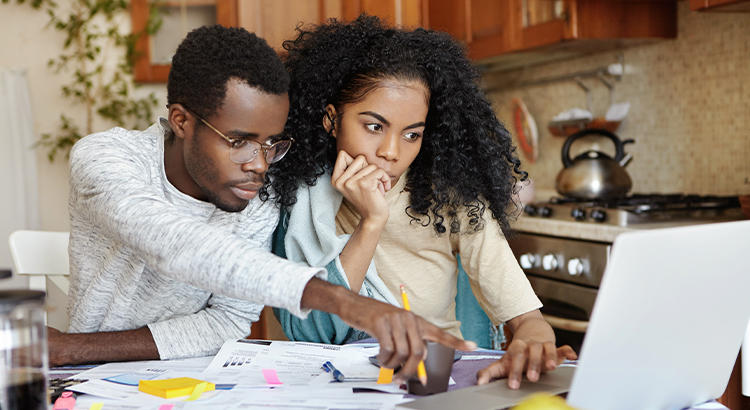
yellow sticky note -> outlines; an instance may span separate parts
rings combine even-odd
[[[208,382],[202,382],[195,386],[195,387],[190,395],[185,401],[194,401],[198,399],[206,389]]]
[[[387,369],[381,366],[378,379],[376,384],[390,384],[392,381],[394,370],[392,369]]]
[[[158,380],[139,380],[139,391],[143,392],[164,398],[171,398],[191,395],[201,383],[205,383],[205,387],[201,393],[204,391],[211,391],[215,390],[215,384],[187,377]]]
[[[563,398],[543,393],[537,393],[530,396],[524,400],[511,410],[576,410],[568,405]]]

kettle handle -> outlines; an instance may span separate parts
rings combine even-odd
[[[569,136],[567,140],[566,140],[562,149],[562,161],[565,168],[569,168],[572,164],[572,159],[570,158],[569,151],[572,143],[576,140],[589,135],[601,135],[610,138],[615,145],[616,153],[614,161],[618,163],[625,157],[624,148],[624,143],[613,133],[605,129],[600,129],[592,128],[590,129],[584,129]],[[627,140],[626,143],[633,143],[633,140]]]

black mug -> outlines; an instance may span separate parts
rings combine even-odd
[[[420,395],[426,395],[448,391],[447,390],[454,360],[455,349],[447,347],[435,342],[428,342],[427,346],[428,350],[428,354],[424,363],[427,376],[427,383],[424,387],[418,379],[410,379],[407,384],[409,394]]]

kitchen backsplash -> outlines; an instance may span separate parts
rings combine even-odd
[[[678,38],[623,50],[625,74],[620,81],[615,81],[614,102],[631,102],[629,115],[615,133],[622,139],[633,138],[637,143],[627,145],[625,150],[634,156],[626,168],[633,181],[632,193],[685,193],[729,195],[750,194],[750,13],[699,13],[689,11],[688,2],[679,2]],[[511,98],[521,98],[534,118],[539,132],[539,155],[536,163],[530,163],[519,149],[518,154],[538,190],[553,190],[556,176],[562,168],[561,151],[565,138],[552,135],[546,127],[556,114],[574,107],[587,108],[586,93],[573,81],[569,81],[489,93],[497,114],[514,135],[511,111]],[[511,72],[484,73],[486,83],[495,83],[509,79],[526,81],[591,69],[617,62],[617,52],[608,52]],[[592,90],[593,117],[603,117],[610,103],[610,92],[596,77],[582,80]],[[611,143],[602,143],[600,150],[613,153]]]

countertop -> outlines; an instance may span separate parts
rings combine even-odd
[[[537,217],[519,216],[517,220],[511,224],[512,228],[519,232],[531,233],[561,237],[611,243],[619,234],[647,229],[652,229],[667,228],[691,225],[702,223],[712,223],[708,221],[699,222],[693,221],[649,223],[645,224],[636,224],[625,227],[602,224],[594,222],[578,222],[553,220]]]

